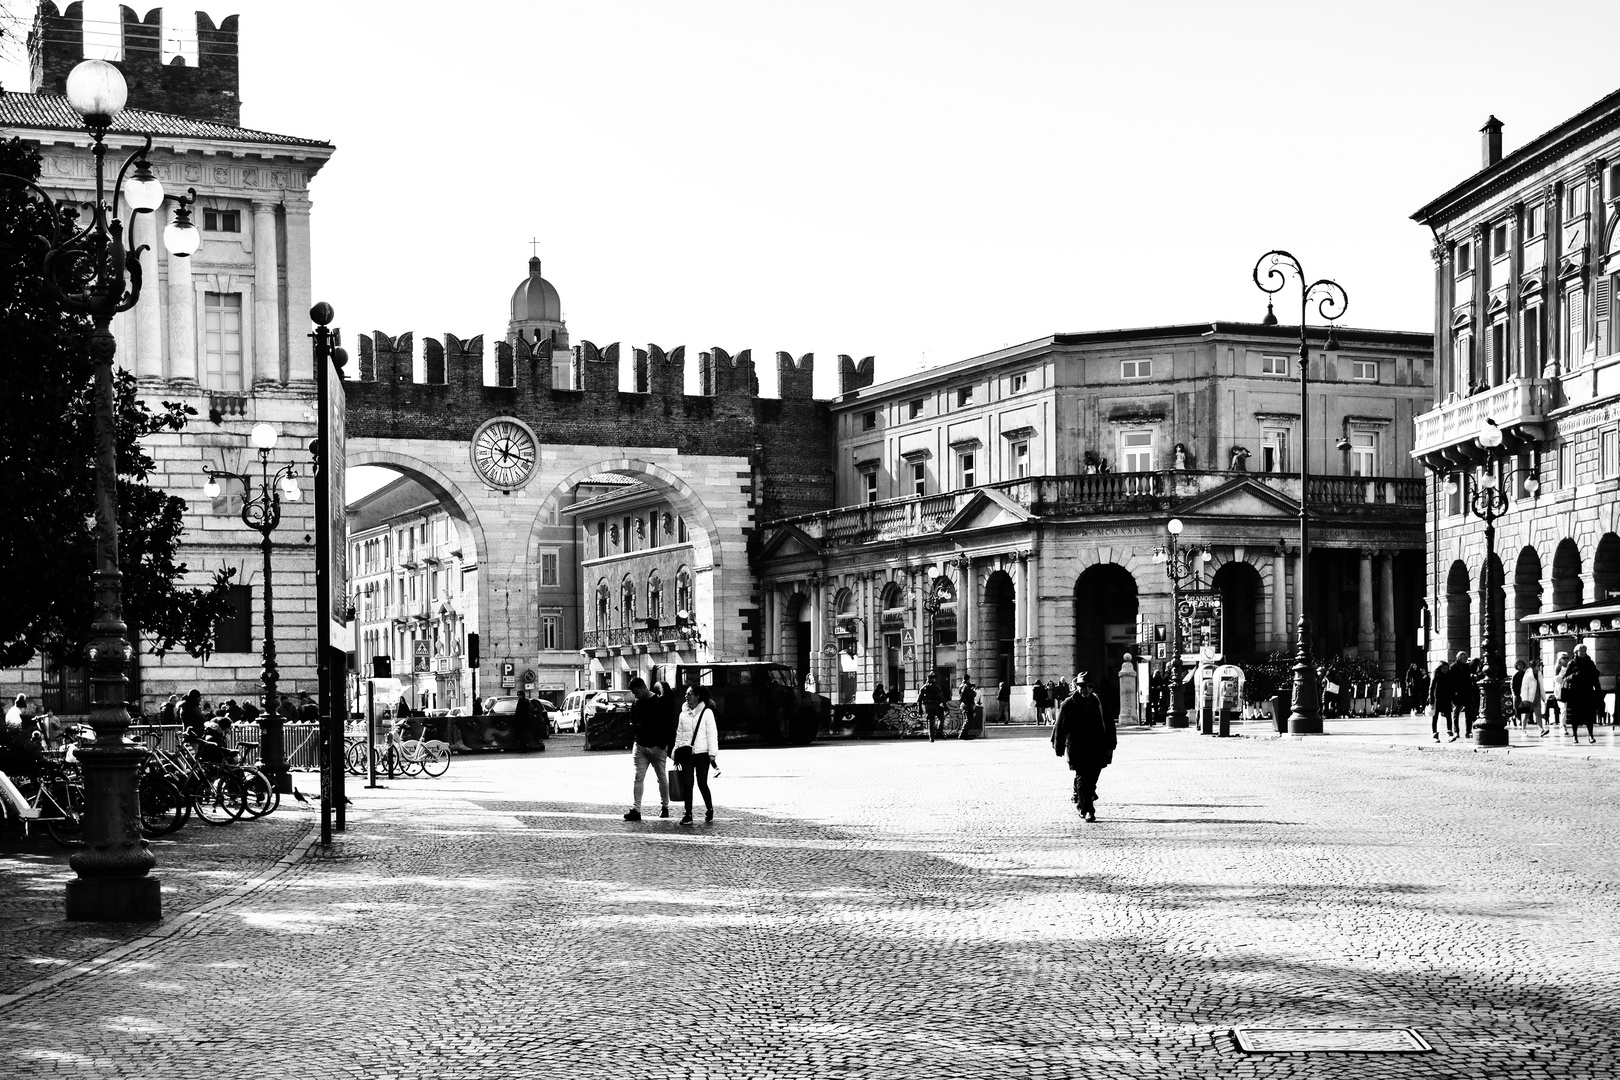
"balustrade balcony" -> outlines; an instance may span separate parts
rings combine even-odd
[[[787,520],[830,549],[936,534],[981,491],[996,492],[1038,517],[1049,518],[1140,514],[1170,511],[1179,504],[1238,479],[1258,481],[1292,501],[1301,497],[1298,475],[1244,472],[1175,470],[1158,472],[1108,473],[1022,478],[960,491],[845,507]],[[1312,476],[1307,487],[1310,506],[1321,509],[1348,508],[1387,516],[1422,515],[1424,482],[1421,478]]]
[[[1454,396],[1448,401],[1416,418],[1413,456],[1422,459],[1440,458],[1446,451],[1473,443],[1487,420],[1492,420],[1508,434],[1515,428],[1532,428],[1525,433],[1533,438],[1540,438],[1540,425],[1545,422],[1547,387],[1546,381],[1538,378],[1519,378],[1465,397]]]

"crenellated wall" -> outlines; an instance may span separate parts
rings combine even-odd
[[[498,342],[494,349],[498,385],[485,385],[485,337],[425,339],[422,349],[425,382],[415,382],[415,342],[411,332],[394,337],[376,332],[359,337],[357,379],[348,383],[348,437],[469,441],[477,427],[492,416],[513,416],[527,424],[542,444],[674,449],[681,454],[750,458],[762,479],[755,492],[756,511],[766,519],[812,512],[831,507],[834,435],[826,405],[812,397],[814,357],[776,353],[781,398],[759,398],[757,373],[749,349],[733,356],[717,346],[700,355],[712,374],[713,395],[685,394],[685,347],[666,350],[654,344],[635,351],[635,380],[645,391],[620,389],[620,344],[600,348],[588,340],[577,347],[582,390],[553,388],[551,346]]]

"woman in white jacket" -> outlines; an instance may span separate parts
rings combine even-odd
[[[685,799],[685,812],[679,824],[688,825],[693,823],[693,793],[694,781],[703,798],[706,809],[705,822],[712,822],[714,813],[708,778],[710,767],[717,763],[718,735],[707,687],[691,685],[686,687],[685,702],[679,716],[673,758],[680,772]]]

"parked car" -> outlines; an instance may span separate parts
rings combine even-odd
[[[634,744],[634,734],[630,719],[630,709],[636,698],[630,690],[591,691],[580,710],[584,718],[584,748],[588,750],[609,749],[627,749]]]
[[[809,744],[830,716],[831,700],[819,694],[802,689],[793,669],[781,664],[752,662],[681,664],[676,671],[676,692],[683,693],[686,686],[695,684],[709,687],[721,745],[742,742]]]
[[[552,728],[554,732],[567,731],[576,733],[584,731],[584,706],[587,698],[594,696],[597,691],[576,690],[566,696],[563,703],[551,716]]]

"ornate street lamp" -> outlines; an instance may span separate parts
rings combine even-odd
[[[148,160],[150,137],[119,168],[108,203],[104,139],[114,115],[124,109],[128,89],[119,69],[103,60],[85,60],[70,72],[65,87],[69,105],[81,115],[92,139],[96,191],[89,224],[77,229],[75,211],[60,205],[35,182],[4,173],[0,178],[27,185],[50,221],[50,234],[39,238],[44,249],[42,276],[48,294],[67,311],[91,318],[90,354],[94,364],[94,428],[96,437],[94,614],[86,656],[90,674],[90,722],[96,733],[96,748],[80,751],[85,785],[84,847],[69,860],[78,877],[66,886],[66,918],[78,921],[155,921],[161,918],[160,884],[150,873],[156,861],[142,837],[136,772],[145,750],[123,745],[129,724],[126,670],[133,653],[122,616],[122,589],[116,497],[117,458],[112,368],[117,345],[109,327],[114,315],[134,308],[143,287],[139,258],[146,245],[126,250],[119,197],[128,201],[132,215],[156,211],[165,196]],[[200,236],[190,222],[189,200],[182,198],[164,242],[172,255],[187,257],[199,247]]]
[[[1484,455],[1477,484],[1469,499],[1469,510],[1484,523],[1485,563],[1482,576],[1485,670],[1483,720],[1475,726],[1476,743],[1481,746],[1505,746],[1509,744],[1509,732],[1503,710],[1503,698],[1506,682],[1504,654],[1502,601],[1504,594],[1504,584],[1493,571],[1495,560],[1495,520],[1508,509],[1508,500],[1500,484],[1498,465],[1502,457],[1503,433],[1494,420],[1487,419],[1478,436]]]
[[[1168,687],[1162,703],[1163,714],[1162,719],[1167,727],[1185,728],[1189,723],[1185,709],[1176,706],[1181,696],[1182,671],[1181,660],[1182,651],[1179,589],[1195,580],[1198,562],[1203,560],[1202,553],[1195,556],[1179,550],[1179,536],[1185,527],[1181,519],[1171,518],[1166,525],[1168,537],[1166,545],[1155,550],[1153,560],[1164,563],[1171,586],[1171,653],[1168,666]]]
[[[279,437],[275,428],[267,423],[258,423],[251,429],[250,442],[261,459],[261,474],[257,481],[249,474],[217,470],[205,465],[203,470],[209,479],[204,488],[204,496],[212,500],[222,494],[221,479],[234,480],[241,484],[243,495],[241,518],[246,526],[262,534],[264,598],[264,631],[263,658],[264,712],[260,719],[263,744],[261,750],[262,767],[280,793],[290,793],[292,789],[285,759],[281,716],[278,707],[277,685],[279,674],[276,664],[272,578],[272,534],[281,521],[281,501],[296,502],[302,498],[293,463],[285,465],[272,472],[268,461]]]
[[[1255,285],[1270,296],[1284,289],[1292,278],[1300,284],[1299,356],[1300,416],[1300,441],[1299,556],[1295,587],[1299,605],[1298,638],[1289,729],[1290,734],[1322,734],[1316,673],[1311,652],[1308,600],[1309,525],[1308,458],[1309,442],[1307,313],[1311,303],[1315,301],[1319,315],[1330,324],[1325,350],[1338,349],[1333,323],[1344,315],[1348,305],[1347,292],[1331,279],[1308,280],[1297,257],[1281,249],[1268,252],[1256,263],[1253,273]],[[1269,299],[1264,325],[1278,325]]]

